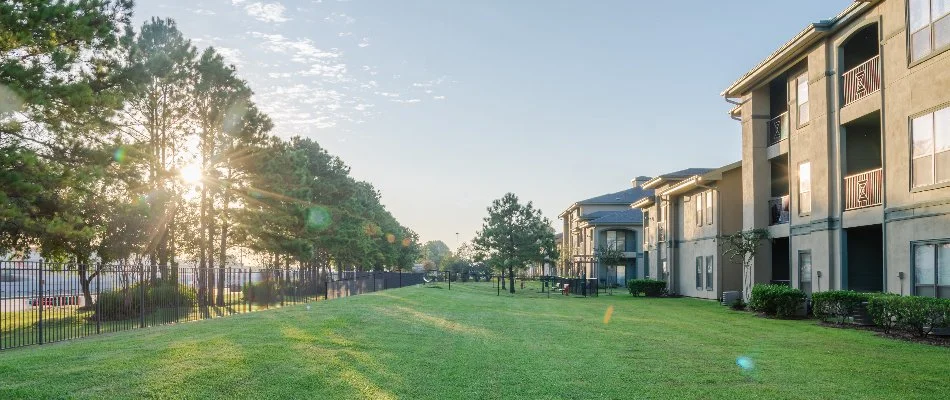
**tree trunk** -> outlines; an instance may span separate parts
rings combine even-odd
[[[218,306],[224,306],[224,287],[227,247],[228,224],[229,214],[230,188],[230,181],[232,173],[229,167],[224,189],[221,214],[221,233],[219,251],[219,264],[216,301]]]
[[[215,280],[215,259],[214,252],[215,218],[214,210],[212,202],[209,201],[209,217],[207,249],[208,258],[207,285],[208,289],[207,296],[207,302],[210,306],[214,304]]]
[[[199,268],[197,272],[198,288],[197,298],[200,306],[205,306],[207,297],[207,207],[207,192],[206,185],[202,184],[200,201],[199,232]]]
[[[509,287],[510,293],[514,294],[515,292],[514,276],[513,271],[513,267],[509,267],[508,269],[509,277]]]

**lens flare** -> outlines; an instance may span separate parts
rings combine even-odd
[[[122,163],[125,161],[126,157],[126,151],[124,147],[120,147],[115,150],[115,151],[113,155],[114,160],[118,163]]]
[[[22,110],[25,102],[23,100],[15,91],[3,85],[0,85],[0,116],[1,118],[4,114],[17,112]]]
[[[186,183],[191,184],[196,184],[201,182],[203,178],[203,172],[200,166],[196,164],[190,164],[183,167],[180,172],[181,177]]]
[[[392,233],[387,233],[386,235],[386,239],[388,243],[392,244],[395,243],[396,239],[395,235],[391,234]]]
[[[315,206],[308,209],[307,214],[307,227],[313,229],[325,229],[331,224],[331,216],[328,210],[323,207]]]
[[[402,241],[402,246],[405,247],[409,247],[411,244],[411,240],[408,238],[404,238]]]
[[[736,359],[736,365],[740,367],[744,371],[752,371],[755,366],[753,360],[750,358],[745,356],[741,356]]]
[[[610,305],[607,309],[604,316],[603,321],[605,325],[609,324],[611,318],[614,311],[614,306]]]

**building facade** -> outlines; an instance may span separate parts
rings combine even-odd
[[[855,2],[833,19],[811,24],[722,93],[735,106],[731,114],[742,126],[742,221],[744,229],[768,229],[774,240],[765,244],[755,258],[754,282],[785,282],[808,292],[841,289],[950,297],[950,51],[950,7],[945,0],[880,0]]]
[[[662,175],[647,182],[644,186],[655,189],[655,195],[633,203],[630,207],[643,210],[644,220],[644,256],[646,277],[667,281],[667,289],[672,293],[696,298],[719,299],[724,291],[740,291],[742,287],[742,265],[723,253],[718,237],[742,230],[742,184],[741,161],[717,169],[693,168]]]
[[[641,211],[629,208],[631,203],[645,197],[653,195],[653,191],[641,186],[650,178],[638,177],[632,181],[632,188],[622,191],[598,196],[574,203],[559,215],[563,224],[561,248],[562,260],[559,271],[561,276],[579,277],[598,280],[601,285],[619,284],[624,285],[627,280],[643,276],[641,243],[643,221]],[[625,260],[621,265],[603,265],[598,259],[598,253],[604,249],[620,250]]]

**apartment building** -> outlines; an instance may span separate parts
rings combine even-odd
[[[742,174],[741,161],[717,169],[705,168],[692,168],[661,175],[645,183],[643,187],[655,189],[655,194],[630,204],[632,208],[642,210],[644,217],[644,267],[646,276],[667,281],[669,292],[685,296],[710,299],[720,299],[723,291],[739,291],[742,287],[742,275],[741,264],[724,255],[717,239],[720,235],[736,233],[742,226]]]
[[[775,239],[763,247],[755,260],[754,282],[781,282],[810,291],[845,289],[950,297],[950,51],[950,2],[943,0],[879,0],[855,2],[834,18],[811,24],[730,86],[721,94],[736,107],[730,112],[741,124],[742,135],[743,229],[766,228]]]
[[[627,280],[642,276],[642,253],[640,247],[643,222],[642,211],[629,208],[632,202],[653,195],[653,191],[642,186],[650,177],[639,177],[632,180],[632,187],[623,191],[601,195],[574,203],[559,215],[563,223],[563,233],[561,245],[562,259],[566,260],[560,267],[562,276],[582,277],[589,279],[597,279],[601,285],[616,284],[623,285]],[[604,265],[597,259],[601,249],[621,250],[625,259],[623,265]]]

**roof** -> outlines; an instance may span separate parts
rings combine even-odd
[[[760,82],[790,61],[794,61],[801,53],[819,40],[843,26],[852,19],[880,0],[855,0],[851,5],[832,19],[809,24],[799,33],[780,47],[749,71],[743,75],[720,94],[727,98],[739,96],[755,87],[757,82]]]
[[[684,191],[691,190],[697,187],[702,187],[701,182],[714,182],[722,179],[724,173],[730,171],[741,168],[742,162],[738,161],[707,172],[703,174],[697,174],[682,180],[678,183],[659,194],[662,196],[667,196],[684,192]]]
[[[656,186],[663,182],[672,181],[679,181],[697,175],[702,175],[715,170],[715,168],[689,168],[661,175],[660,175],[644,183],[643,187],[647,188],[651,188]]]
[[[618,212],[615,210],[608,210],[606,211],[599,211],[593,212],[580,216],[580,219],[587,220],[595,220],[604,216],[611,213]]]
[[[641,187],[636,187],[613,193],[610,193],[594,197],[576,203],[581,205],[600,204],[606,204],[627,205],[641,198],[648,196],[652,196],[655,192],[651,189],[645,189]]]
[[[589,222],[592,226],[593,225],[631,224],[642,224],[643,220],[643,215],[642,210],[636,209],[626,209],[628,210],[608,212],[600,217]]]

